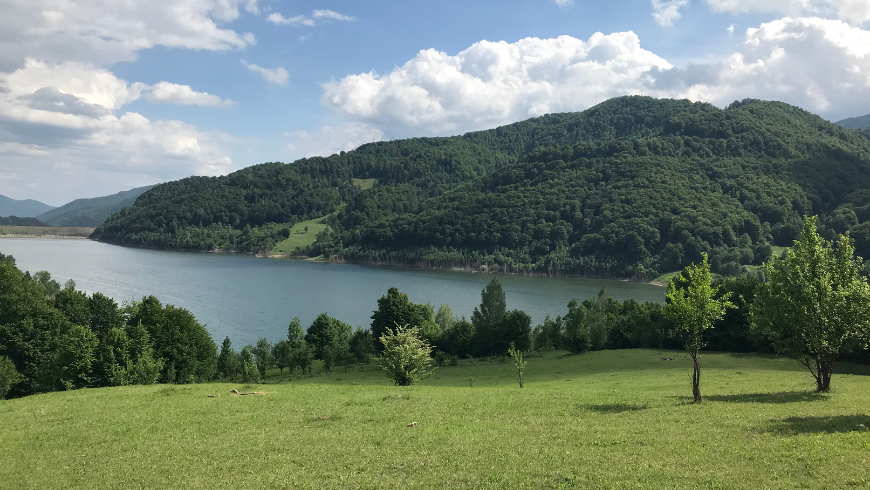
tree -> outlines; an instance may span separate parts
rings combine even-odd
[[[609,330],[607,311],[608,298],[606,296],[606,289],[603,287],[599,292],[597,296],[591,303],[587,317],[587,323],[590,335],[591,350],[601,350],[605,348],[607,342]]]
[[[504,315],[502,319],[493,327],[493,336],[490,344],[495,350],[493,351],[502,354],[507,351],[511,344],[515,344],[516,348],[522,351],[528,351],[531,347],[531,316],[520,310],[512,310]]]
[[[449,304],[441,304],[435,316],[435,321],[441,328],[442,332],[446,332],[452,328],[456,321],[451,308]]]
[[[60,340],[56,353],[54,375],[60,388],[69,390],[87,387],[92,381],[92,369],[95,362],[95,354],[98,344],[97,336],[85,327],[74,325],[68,331]]]
[[[496,350],[493,344],[493,329],[502,319],[507,314],[506,296],[504,291],[496,276],[482,291],[480,307],[475,309],[472,315],[472,322],[475,328],[476,336],[476,350],[478,355],[485,355],[494,353]],[[503,348],[497,351],[502,352]]]
[[[591,346],[591,341],[590,332],[586,322],[587,314],[587,310],[583,308],[577,299],[572,299],[568,305],[568,313],[562,320],[564,327],[563,339],[562,344],[565,349],[574,354],[578,354],[590,350]]]
[[[370,330],[365,330],[357,327],[352,336],[350,342],[350,352],[357,362],[364,364],[368,363],[374,352],[374,346],[373,337]]]
[[[466,357],[471,355],[473,351],[473,344],[476,336],[474,325],[463,317],[459,320],[455,322],[452,328],[444,332],[441,341],[443,350],[448,353],[458,357]]]
[[[305,332],[302,327],[301,321],[298,317],[294,317],[288,327],[288,335],[287,339],[290,344],[291,349],[295,349],[301,346],[304,342]]]
[[[274,345],[272,351],[272,356],[276,365],[279,369],[282,376],[283,376],[283,369],[292,366],[292,352],[293,350],[291,344],[288,340],[282,340]]]
[[[682,278],[685,282],[685,287],[679,287],[677,281],[673,281],[669,284],[667,294],[666,314],[674,323],[674,335],[680,338],[693,360],[694,367],[692,381],[694,402],[701,402],[699,350],[704,346],[703,337],[704,332],[712,327],[715,322],[723,318],[726,310],[735,306],[729,301],[730,294],[723,295],[717,299],[718,287],[712,286],[709,263],[705,252],[701,263],[688,266],[682,273]]]
[[[217,373],[220,378],[231,378],[236,374],[237,354],[232,347],[231,339],[227,336],[223,341],[217,363]]]
[[[253,348],[252,353],[254,357],[254,361],[257,368],[264,383],[267,369],[271,367],[273,363],[272,352],[272,347],[269,341],[265,338],[261,338],[257,342],[256,346]]]
[[[14,364],[11,360],[4,356],[0,356],[0,400],[4,399],[14,385],[25,379],[16,369]]]
[[[243,382],[250,383],[256,379],[259,373],[252,357],[253,346],[247,345],[242,350],[239,357],[239,369]]]
[[[388,288],[387,294],[378,300],[378,309],[373,312],[370,329],[374,338],[380,339],[388,330],[400,325],[410,325],[421,326],[433,316],[427,306],[411,303],[406,294],[400,293],[396,287]],[[376,350],[382,351],[383,345],[376,344]]]
[[[346,345],[349,341],[352,330],[351,326],[334,318],[330,317],[325,313],[321,313],[315,320],[309,328],[304,340],[310,345],[314,347],[316,358],[323,360],[327,347],[333,350],[339,345]]]
[[[833,241],[824,240],[816,231],[816,217],[806,217],[799,241],[780,258],[775,258],[763,266],[768,280],[757,293],[750,310],[752,332],[768,337],[778,352],[795,358],[810,371],[815,380],[817,392],[828,392],[835,362],[845,349],[852,344],[867,342],[870,332],[870,286],[861,274],[862,259],[854,255],[853,241],[847,236],[840,235]]]
[[[90,328],[100,338],[113,328],[119,328],[123,326],[123,319],[116,302],[110,298],[98,292],[92,294],[88,301],[90,313]]]
[[[527,362],[524,358],[524,354],[522,350],[517,349],[514,343],[511,343],[509,348],[508,353],[513,360],[514,360],[518,383],[520,388],[523,388],[524,373],[527,363]]]
[[[315,349],[303,340],[301,344],[295,349],[294,349],[291,357],[294,370],[297,365],[301,370],[303,375],[307,368],[310,374],[312,365],[315,357]]]
[[[397,326],[395,330],[389,328],[380,338],[383,348],[381,367],[386,373],[398,386],[409,386],[416,382],[429,376],[433,371],[431,353],[432,347],[420,338],[418,327]]]

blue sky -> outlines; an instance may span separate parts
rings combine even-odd
[[[559,0],[477,1],[390,1],[178,0],[174,2],[114,1],[0,0],[0,75],[0,194],[19,199],[34,198],[54,205],[191,175],[219,175],[265,161],[286,161],[349,149],[369,141],[414,136],[446,135],[493,127],[549,112],[583,110],[610,97],[631,94],[686,98],[723,106],[736,99],[752,97],[788,101],[833,120],[870,113],[870,2],[859,0],[628,0],[617,1]]]

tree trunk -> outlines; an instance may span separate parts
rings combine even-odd
[[[826,393],[830,391],[830,383],[833,371],[834,360],[826,356],[819,358],[818,365],[818,373],[816,377],[817,385],[817,392]]]
[[[700,403],[702,400],[700,389],[700,367],[698,355],[698,351],[699,350],[695,349],[689,352],[693,360],[693,375],[692,379],[693,385],[693,397],[695,403]]]

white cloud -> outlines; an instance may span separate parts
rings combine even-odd
[[[90,0],[86,2],[47,0],[4,0],[0,24],[0,71],[18,68],[27,57],[50,62],[75,61],[96,64],[107,64],[135,59],[137,51],[157,46],[220,51],[242,49],[256,43],[251,33],[239,33],[222,25],[239,18],[239,5],[244,4],[247,11],[258,12],[257,2],[253,0],[206,0],[138,1]]]
[[[727,29],[727,33],[728,31],[729,38],[733,37],[734,33],[736,29],[736,24],[731,24]]]
[[[289,73],[282,67],[271,69],[265,68],[255,64],[250,64],[244,60],[241,60],[241,63],[253,72],[260,74],[264,79],[270,83],[283,86],[287,84],[289,80]]]
[[[675,21],[679,20],[681,17],[680,9],[688,5],[689,0],[652,0],[653,13],[652,16],[657,23],[662,26],[673,26]]]
[[[312,17],[315,19],[321,19],[341,21],[347,22],[351,22],[356,20],[354,17],[341,14],[337,12],[330,10],[314,10],[312,13]]]
[[[432,49],[421,51],[416,57],[387,74],[356,73],[323,85],[322,102],[348,119],[381,129],[390,137],[429,134],[443,135],[490,128],[552,112],[583,110],[614,96],[633,94],[692,99],[724,106],[737,99],[752,98],[779,100],[802,107],[834,119],[870,112],[870,32],[841,21],[817,18],[783,18],[746,31],[745,40],[736,51],[716,62],[673,67],[668,61],[642,48],[635,33],[595,34],[587,42],[566,36],[555,39],[525,39],[514,43],[482,41],[453,56]]]
[[[229,107],[235,105],[234,101],[226,99],[203,92],[197,92],[187,85],[181,85],[163,81],[150,88],[146,97],[150,102],[159,103],[167,103],[187,105],[193,105],[223,107]]]
[[[273,13],[267,17],[267,21],[280,25],[305,26],[315,26],[315,21],[302,15],[286,18],[281,13]]]
[[[10,73],[0,73],[5,89],[0,95],[0,157],[5,175],[23,177],[39,196],[54,201],[82,197],[82,189],[104,189],[112,192],[141,183],[151,183],[195,174],[214,175],[225,173],[232,168],[232,161],[228,155],[228,146],[232,138],[221,133],[201,131],[180,121],[152,121],[135,112],[115,113],[125,104],[146,93],[150,96],[173,90],[183,95],[203,96],[185,86],[170,84],[159,84],[153,88],[142,84],[129,85],[103,69],[80,63],[53,64],[28,60],[23,68]],[[0,181],[0,193],[11,194],[23,192],[16,183]]]
[[[276,12],[268,16],[266,20],[278,25],[288,25],[296,27],[305,26],[309,27],[332,21],[353,22],[357,18],[349,16],[330,10],[314,10],[310,17],[303,15],[298,15],[291,17],[285,17],[281,14]]]
[[[563,7],[573,5],[573,0],[551,0],[557,5]]]
[[[351,151],[364,144],[382,140],[384,135],[381,130],[362,123],[347,123],[335,127],[325,126],[314,132],[302,131],[291,132],[284,135],[289,141],[286,148],[287,152],[295,158],[321,156],[328,156],[343,151]]]
[[[347,116],[373,124],[443,134],[490,127],[552,112],[581,110],[610,97],[648,92],[642,81],[653,68],[667,69],[672,66],[663,59],[640,47],[640,41],[633,32],[606,35],[599,33],[584,41],[567,36],[551,39],[526,38],[515,43],[481,41],[454,56],[431,49],[422,51],[413,59],[388,74],[362,73],[324,84],[323,103]]]
[[[704,0],[715,12],[727,12],[735,15],[750,12],[776,12],[791,16],[808,15],[832,15],[842,20],[855,24],[861,24],[870,20],[870,1],[863,0],[727,0]]]

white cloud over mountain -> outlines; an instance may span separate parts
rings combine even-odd
[[[403,132],[396,128],[410,128],[431,134],[446,134],[492,127],[551,112],[583,110],[613,96],[635,94],[683,98],[725,105],[736,99],[751,97],[781,100],[832,116],[841,116],[843,110],[870,112],[870,32],[838,20],[815,18],[784,18],[747,31],[741,47],[718,62],[677,67],[643,47],[635,33],[596,34],[586,41],[564,36],[554,39],[524,39],[514,43],[482,41],[453,56],[432,49],[419,52],[416,57],[387,74],[359,73],[323,85],[322,102],[351,120],[384,129],[389,137]]]

